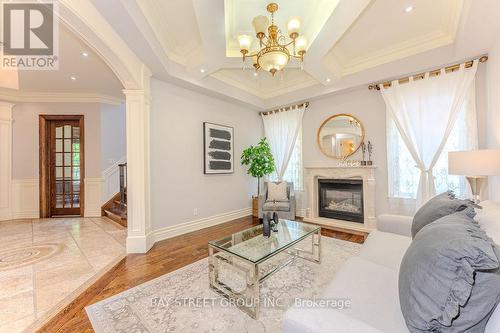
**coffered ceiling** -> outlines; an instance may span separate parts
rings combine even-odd
[[[309,43],[313,43],[315,39],[339,2],[339,0],[289,0],[279,4],[279,8],[275,15],[275,22],[286,34],[286,25],[289,18],[294,17],[300,17],[304,24],[300,34],[305,37]],[[241,57],[239,46],[237,39],[238,36],[243,34],[251,36],[255,35],[252,23],[253,18],[260,15],[269,16],[265,6],[273,1],[267,0],[224,0],[224,7],[225,38],[226,46],[226,57]],[[258,39],[254,38],[253,43],[253,50],[258,49]]]
[[[255,74],[249,61],[243,65],[236,37],[241,34],[254,35],[251,22],[256,15],[266,15],[267,0],[89,0],[138,57],[150,68],[156,78],[185,86],[192,89],[248,105],[255,109],[262,110],[315,98],[341,90],[392,78],[460,61],[486,53],[497,39],[500,31],[500,1],[494,0],[289,0],[280,2],[276,20],[281,29],[285,32],[288,17],[300,16],[303,27],[301,31],[309,43],[303,67],[296,61],[274,77],[263,71]]]
[[[383,64],[447,45],[454,42],[464,2],[460,0],[425,0],[413,1],[414,6],[409,5],[412,1],[390,0],[374,1],[368,9],[364,11],[356,21],[338,42],[331,49],[325,57],[324,62],[327,68],[333,71],[338,68],[342,69],[339,75],[343,76],[358,72]]]

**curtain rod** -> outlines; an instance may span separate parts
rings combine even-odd
[[[437,76],[440,75],[441,70],[444,69],[446,73],[453,72],[459,69],[462,63],[458,63],[453,65],[417,74],[404,77],[397,79],[399,83],[408,83],[411,76],[415,80],[423,79],[426,73],[429,73],[429,77]],[[383,84],[384,89],[391,86],[391,81],[383,82],[375,83],[368,85],[368,90],[380,90],[379,84]],[[484,55],[478,58],[480,63],[485,63],[488,59],[488,55]],[[473,62],[475,59],[464,62],[465,68],[469,68],[472,67]]]
[[[259,112],[259,115],[268,115],[272,113],[275,113],[284,111],[288,111],[292,109],[294,107],[300,107],[305,106],[306,109],[309,105],[309,102],[305,102],[303,103],[289,106],[282,108],[269,111]]]

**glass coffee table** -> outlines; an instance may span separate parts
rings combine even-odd
[[[261,283],[271,275],[299,258],[319,263],[321,259],[321,226],[295,221],[280,219],[277,228],[278,232],[272,232],[269,238],[263,236],[263,226],[259,225],[233,234],[223,238],[209,242],[209,279],[211,288],[232,301],[237,306],[253,318],[257,318],[259,310],[260,299],[259,288]],[[282,254],[286,258],[283,260],[270,260],[278,254]],[[300,241],[306,241],[300,244],[301,248],[296,247]],[[238,279],[239,283],[231,283]],[[306,249],[302,248],[307,243]],[[310,242],[305,240],[310,238]]]

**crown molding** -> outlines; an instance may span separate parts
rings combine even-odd
[[[442,31],[437,31],[424,35],[414,39],[401,43],[370,53],[366,54],[361,57],[354,58],[341,67],[342,76],[352,74],[378,66],[387,63],[395,61],[420,53],[448,45],[454,42],[454,37]]]
[[[23,92],[17,91],[9,92],[11,91],[0,90],[0,101],[4,101],[12,103],[23,103],[36,102],[40,103],[44,102],[49,103],[96,103],[114,105],[120,105],[124,103],[125,99],[114,96],[102,94],[82,93],[42,92]]]
[[[340,65],[341,76],[345,76],[366,70],[383,64],[392,62],[414,55],[454,43],[460,22],[461,14],[463,10],[464,0],[457,0],[450,3],[451,8],[443,19],[441,26],[436,30],[409,40],[372,52],[350,59],[347,61],[342,61],[342,54],[341,50],[332,50],[329,55],[329,59],[325,59],[328,66]],[[338,54],[332,58],[332,52]]]
[[[281,87],[270,90],[264,91],[256,89],[246,84],[227,75],[220,71],[218,71],[211,74],[210,76],[223,82],[230,85],[242,90],[264,100],[279,96],[299,90],[305,88],[315,85],[319,84],[319,82],[312,78],[304,80],[298,80],[297,82],[286,87]],[[268,74],[267,72],[262,74]]]

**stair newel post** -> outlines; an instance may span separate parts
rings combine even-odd
[[[119,165],[119,169],[120,187],[120,204],[123,208],[124,207],[126,203],[126,170],[127,164],[125,163]]]

